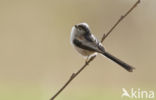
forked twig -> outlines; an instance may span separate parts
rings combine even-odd
[[[62,87],[50,100],[54,100],[68,85],[77,75],[79,75],[80,72],[85,69],[90,62],[94,60],[96,56],[91,57],[88,61],[89,62],[87,62],[75,73],[73,73],[69,79]],[[108,38],[108,36],[116,27],[131,11],[140,3],[140,0],[137,0],[137,1],[125,14],[120,17],[121,18],[117,20],[117,21],[113,26],[107,33],[108,34],[104,34],[101,40],[102,43],[106,38],[107,36]]]

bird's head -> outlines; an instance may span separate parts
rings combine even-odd
[[[79,23],[81,24],[77,24],[74,26],[74,30],[78,33],[82,35],[86,33],[90,33],[89,25],[86,23]]]

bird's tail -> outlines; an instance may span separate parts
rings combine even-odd
[[[125,69],[130,72],[134,72],[133,71],[135,68],[127,64],[114,56],[109,53],[105,51],[106,52],[102,53],[103,55],[115,62]]]

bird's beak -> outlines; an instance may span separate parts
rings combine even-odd
[[[75,24],[75,28],[78,28],[77,24],[76,26]]]

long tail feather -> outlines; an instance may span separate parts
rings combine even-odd
[[[133,71],[135,68],[122,61],[109,53],[105,51],[103,54],[105,56],[118,64],[125,69],[130,72],[134,72]]]

